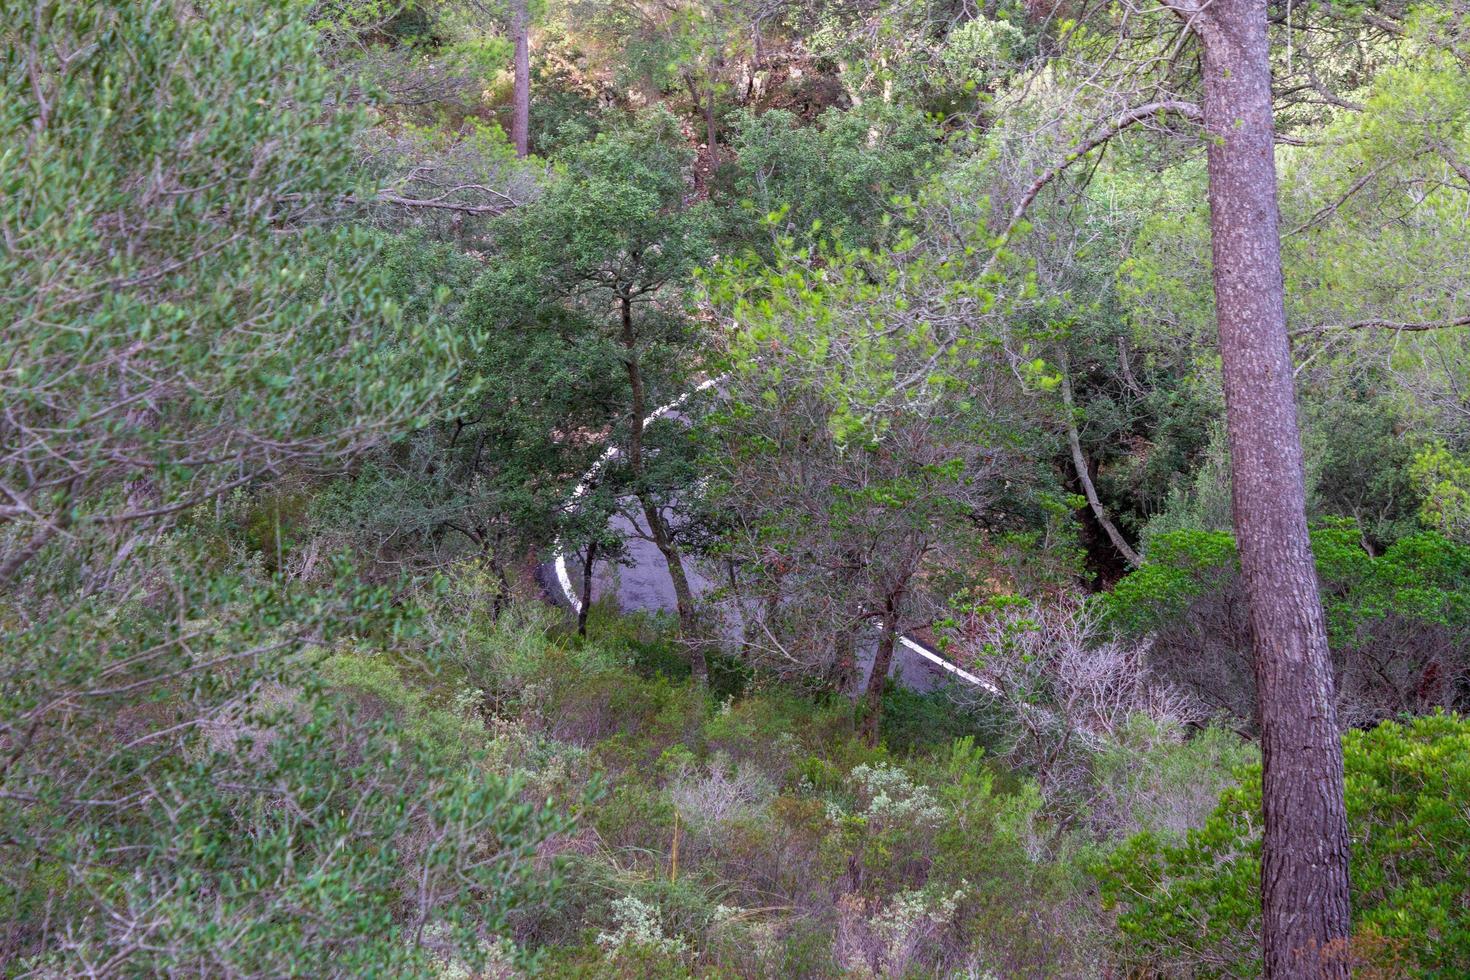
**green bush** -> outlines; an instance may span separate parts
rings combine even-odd
[[[895,755],[909,755],[923,750],[949,746],[955,739],[967,736],[978,737],[1000,730],[998,720],[988,717],[989,704],[982,702],[967,704],[960,703],[945,690],[927,693],[921,693],[890,683],[884,690],[880,728],[884,742]]]
[[[1338,680],[1338,721],[1344,726],[1367,725],[1405,713],[1422,714],[1437,708],[1458,709],[1464,706],[1464,692],[1458,680],[1470,669],[1470,548],[1430,530],[1404,536],[1376,556],[1365,549],[1362,529],[1352,520],[1338,518],[1317,523],[1311,537]],[[1253,725],[1254,685],[1245,599],[1233,537],[1223,532],[1173,531],[1154,537],[1144,563],[1098,600],[1109,624],[1120,633],[1152,637],[1151,666],[1170,680],[1186,687],[1206,704],[1230,712],[1240,725]]]
[[[736,152],[730,186],[716,189],[719,195],[732,197],[747,219],[736,229],[742,236],[754,239],[765,216],[780,213],[782,233],[840,238],[851,244],[866,244],[876,231],[877,218],[887,210],[889,196],[914,189],[934,159],[939,145],[935,131],[923,114],[904,107],[875,107],[856,112],[826,111],[814,125],[804,126],[787,110],[740,114],[733,142]]]
[[[1470,976],[1470,820],[1470,719],[1438,713],[1402,724],[1385,723],[1372,730],[1344,736],[1348,817],[1351,836],[1355,956],[1367,957],[1369,966],[1406,967],[1416,976],[1448,978]],[[1226,792],[1206,825],[1173,844],[1150,832],[1134,837],[1097,868],[1103,902],[1117,913],[1121,957],[1139,969],[1209,976],[1259,976],[1260,771],[1258,766],[1244,771],[1242,785]]]

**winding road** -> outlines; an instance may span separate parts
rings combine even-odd
[[[568,566],[568,555],[558,542],[555,559],[541,570],[541,577],[555,600],[579,612],[584,602],[614,597],[621,612],[646,612],[673,611],[676,607],[673,585],[663,558],[644,529],[620,515],[613,518],[612,525],[627,542],[627,562],[619,566],[604,562],[594,576],[591,597],[583,596],[573,582]],[[900,636],[889,676],[907,688],[920,692],[929,692],[955,682],[972,685],[994,694],[1000,693],[992,684],[952,663],[926,645],[908,636]],[[566,503],[572,508],[588,492],[601,470],[620,453],[618,447],[610,447],[585,475]],[[692,395],[715,386],[722,379],[714,378],[648,415],[645,426],[665,417],[674,417]],[[692,590],[701,595],[711,589],[711,570],[701,568],[699,561],[685,559],[685,569]],[[860,683],[855,684],[854,694],[865,687],[877,647],[872,637],[859,648]]]

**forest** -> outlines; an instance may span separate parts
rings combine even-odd
[[[1410,0],[0,0],[0,975],[8,977],[840,978],[1458,978],[1470,976],[1470,164],[1470,1]]]

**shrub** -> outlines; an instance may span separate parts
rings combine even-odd
[[[1368,725],[1400,714],[1463,706],[1470,669],[1470,549],[1431,531],[1405,536],[1376,556],[1364,549],[1362,532],[1354,521],[1336,518],[1313,527],[1312,539],[1338,681],[1338,720],[1344,727]],[[1109,624],[1121,633],[1153,636],[1150,666],[1241,726],[1254,724],[1254,685],[1246,609],[1233,538],[1222,532],[1177,531],[1159,535],[1152,543],[1145,564],[1122,580],[1100,603]]]
[[[1406,964],[1416,976],[1448,978],[1470,976],[1470,820],[1470,721],[1456,715],[1436,714],[1403,724],[1385,723],[1368,732],[1349,732],[1344,738],[1348,816],[1351,835],[1355,955],[1368,958],[1367,966]],[[1260,770],[1256,765],[1245,771],[1242,786],[1226,791],[1210,820],[1179,843],[1168,843],[1153,833],[1138,834],[1097,868],[1104,904],[1115,911],[1126,944],[1119,949],[1125,960],[1142,969],[1210,976],[1254,976],[1259,974]]]
[[[958,700],[947,690],[919,693],[892,683],[884,689],[880,729],[885,744],[895,755],[908,755],[927,748],[944,748],[957,738],[967,736],[978,737],[986,733],[993,733],[999,728],[998,707],[993,701],[976,699]]]

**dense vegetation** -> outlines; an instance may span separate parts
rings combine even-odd
[[[0,0],[0,971],[6,976],[828,977],[1283,976],[1280,875],[1283,690],[1310,689],[1319,738],[1296,761],[1344,830],[1350,909],[1329,894],[1312,976],[1470,975],[1470,156],[1470,10],[1463,1],[1108,5],[949,0]],[[1268,196],[1227,194],[1231,159],[1213,115],[1250,58],[1221,64],[1225,10],[1259,20],[1279,207],[1279,269],[1284,373],[1233,328],[1260,298],[1231,293],[1230,208],[1275,217]],[[972,678],[918,690],[889,678],[905,635],[923,640]],[[620,610],[620,575],[668,581],[662,611]],[[1252,415],[1242,384],[1275,376],[1295,417]],[[1298,612],[1275,636],[1264,582]]]

